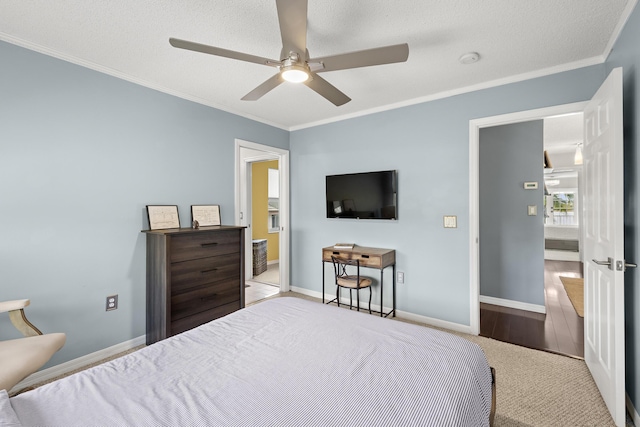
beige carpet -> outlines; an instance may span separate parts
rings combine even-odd
[[[452,332],[480,345],[483,349],[491,366],[496,369],[497,387],[497,403],[495,427],[572,426],[589,426],[600,427],[615,426],[588,370],[584,361],[554,354],[509,344],[488,338]],[[279,294],[271,298],[286,296],[298,297],[318,302],[318,299],[290,292],[285,294]],[[626,426],[634,426],[629,419]]]
[[[584,317],[584,282],[583,278],[576,278],[570,277],[560,276],[560,279],[571,302],[579,317]]]

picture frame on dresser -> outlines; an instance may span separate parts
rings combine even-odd
[[[179,214],[177,205],[146,205],[149,228],[151,230],[156,230],[180,228]]]
[[[191,219],[192,225],[196,220],[199,226],[221,226],[220,205],[191,205]]]

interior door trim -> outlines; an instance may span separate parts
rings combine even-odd
[[[470,255],[469,259],[470,283],[470,330],[473,335],[480,335],[480,303],[479,299],[480,293],[479,284],[479,134],[481,128],[490,127],[542,119],[546,117],[567,114],[581,113],[587,105],[587,101],[548,107],[537,109],[475,119],[469,121],[469,241]]]
[[[263,155],[273,155],[278,159],[280,178],[280,208],[279,212],[280,224],[279,242],[280,252],[280,292],[288,292],[290,288],[290,196],[289,189],[290,185],[289,164],[289,152],[288,150],[239,139],[235,139],[235,221],[236,225],[241,225],[241,202],[240,198],[242,181],[241,176],[242,170],[248,162],[245,159],[241,158],[240,149],[242,147],[257,151],[263,152]]]

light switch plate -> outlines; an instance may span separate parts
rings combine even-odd
[[[444,226],[444,228],[457,228],[457,216],[446,216],[446,214],[443,218]]]
[[[528,205],[528,215],[531,216],[536,216],[537,214],[537,205]]]
[[[524,189],[538,189],[538,182],[525,182],[524,185]]]

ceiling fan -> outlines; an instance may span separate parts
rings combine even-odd
[[[279,60],[275,60],[174,38],[168,39],[171,45],[178,48],[270,66],[279,69],[279,73],[268,79],[242,98],[242,100],[257,100],[285,81],[304,84],[337,106],[343,105],[351,100],[349,97],[318,75],[317,73],[407,61],[409,51],[406,43],[311,59],[306,45],[307,25],[307,0],[276,0],[276,4],[281,35],[283,45]]]

